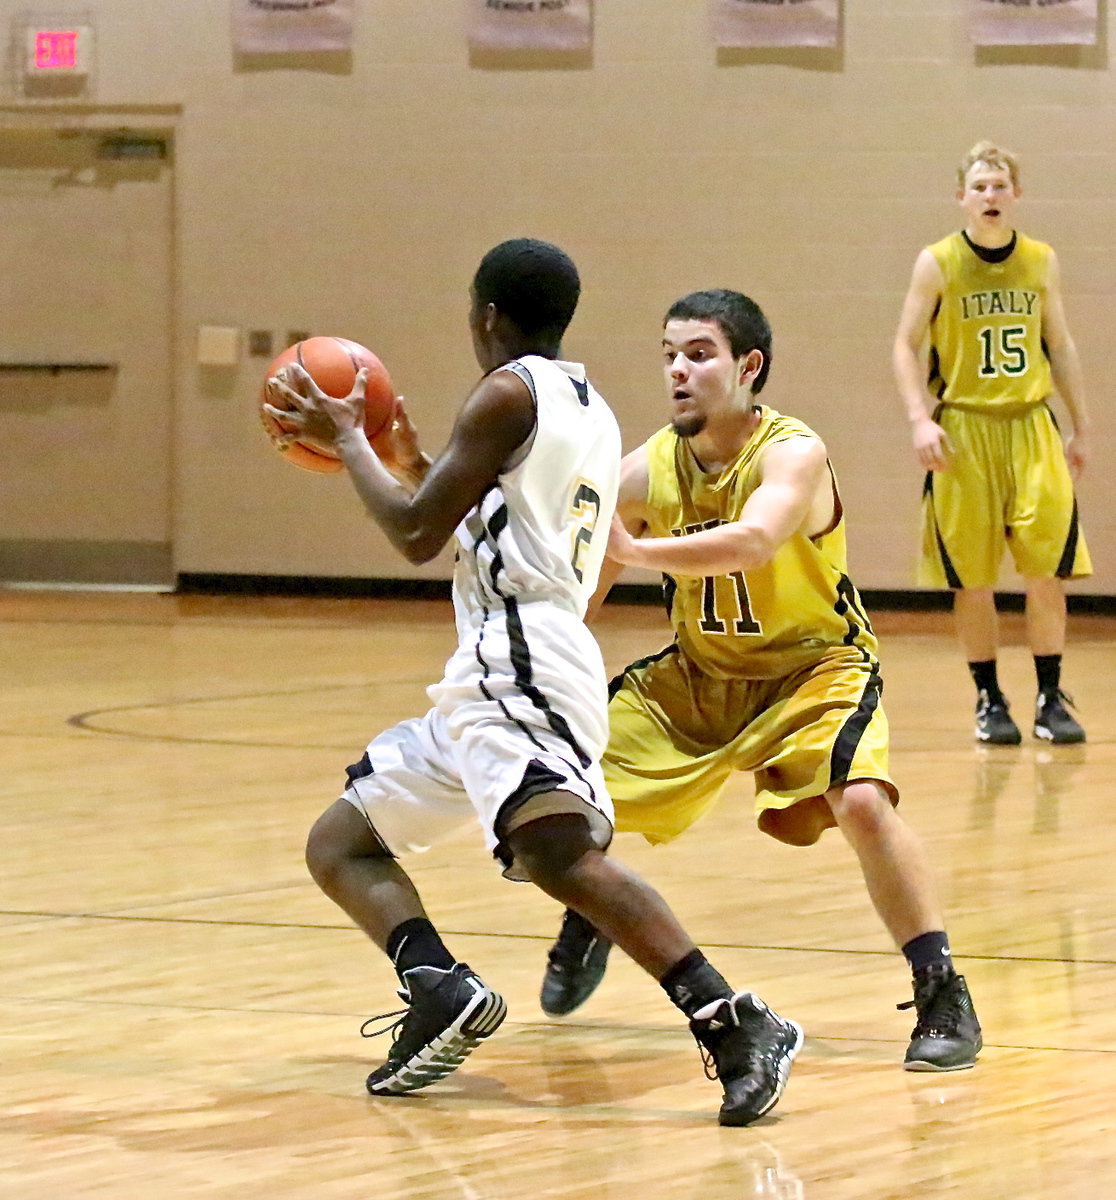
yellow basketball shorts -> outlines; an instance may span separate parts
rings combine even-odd
[[[881,685],[878,664],[854,647],[836,646],[825,649],[814,664],[782,679],[717,679],[698,670],[676,646],[634,664],[613,681],[609,709],[610,735],[602,766],[615,809],[617,830],[640,832],[652,843],[670,841],[715,805],[733,771],[752,772],[756,781],[755,812],[760,829],[790,844],[809,845],[835,823],[823,793],[842,782],[866,779],[878,781],[894,804],[899,794],[888,774],[888,725],[880,699]]]
[[[952,443],[949,469],[927,473],[922,500],[922,544],[917,582],[927,587],[994,588],[997,582],[1006,545],[1017,569],[1024,577],[1075,579],[1091,575],[1092,567],[1084,536],[1079,524],[1077,504],[1060,434],[1049,406],[1041,404],[1019,415],[1009,416],[967,411],[943,404],[934,414]]]

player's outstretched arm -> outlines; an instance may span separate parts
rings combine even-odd
[[[608,554],[623,563],[677,575],[710,576],[755,569],[768,563],[782,544],[798,529],[827,525],[832,517],[833,495],[825,447],[821,441],[812,437],[793,437],[770,447],[763,456],[763,481],[746,502],[738,520],[683,536],[634,539],[614,522]],[[826,509],[825,519],[817,520],[815,511],[820,506]]]

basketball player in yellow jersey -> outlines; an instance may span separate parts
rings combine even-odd
[[[609,740],[602,763],[616,813],[616,827],[661,843],[678,835],[714,805],[735,770],[754,774],[759,829],[789,845],[810,846],[828,827],[838,827],[857,854],[873,905],[911,965],[918,1018],[904,1061],[908,1070],[956,1070],[973,1066],[981,1045],[980,1030],[964,980],[954,969],[932,876],[921,842],[894,809],[899,794],[888,773],[888,736],[875,638],[846,568],[843,510],[824,444],[805,424],[756,403],[771,362],[771,331],[759,306],[736,291],[716,290],[690,294],[670,307],[663,326],[664,377],[673,412],[670,424],[625,458],[606,564],[593,602],[598,605],[625,564],[663,572],[676,639],[664,650],[632,665],[610,685]],[[591,994],[603,976],[608,943],[582,918],[569,910],[550,956],[540,1002],[551,1016],[571,1012]]]
[[[1059,682],[1066,627],[1065,580],[1086,577],[1092,571],[1072,485],[1085,466],[1088,428],[1079,358],[1064,315],[1057,258],[1050,247],[1019,234],[1013,227],[1014,206],[1020,192],[1015,156],[983,141],[968,152],[959,169],[958,199],[966,220],[966,228],[924,249],[917,258],[892,353],[896,379],[911,422],[915,452],[927,473],[923,492],[920,584],[953,589],[956,626],[977,690],[976,738],[987,743],[1018,744],[1022,738],[997,679],[998,633],[994,591],[1006,545],[1025,582],[1027,639],[1035,662],[1038,690],[1033,735],[1055,743],[1083,742],[1086,732],[1068,710]],[[1065,404],[1071,428],[1065,447],[1048,404],[1055,390]],[[929,341],[929,370],[923,351]]]

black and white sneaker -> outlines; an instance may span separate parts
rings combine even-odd
[[[719,1115],[719,1125],[745,1126],[772,1109],[784,1091],[792,1064],[803,1042],[803,1030],[795,1022],[779,1017],[756,995],[740,991],[730,998],[719,999],[698,1010],[691,1019],[690,1028],[699,1045],[708,1078],[721,1080],[724,1096]]]
[[[980,689],[977,695],[975,736],[978,741],[989,744],[1008,745],[1019,745],[1022,739],[1020,730],[1010,715],[1008,705],[1001,694],[993,698],[986,690]]]
[[[540,994],[540,1005],[547,1015],[554,1017],[567,1015],[582,1005],[596,989],[604,977],[611,943],[600,934],[590,922],[572,910],[566,910],[558,937],[550,950]]]
[[[930,969],[915,977],[913,1000],[897,1005],[899,1009],[917,1008],[917,1019],[903,1065],[906,1070],[924,1072],[952,1071],[972,1068],[982,1047],[981,1028],[963,976],[944,969]]]
[[[1033,731],[1035,737],[1056,744],[1073,744],[1085,742],[1086,738],[1084,729],[1065,707],[1074,705],[1072,699],[1059,689],[1049,692],[1040,692],[1037,697],[1035,722]]]
[[[405,972],[399,994],[410,1007],[367,1020],[361,1028],[362,1036],[373,1037],[391,1031],[394,1041],[386,1062],[367,1077],[367,1092],[375,1096],[401,1094],[421,1089],[452,1073],[482,1040],[495,1031],[506,1017],[506,1004],[502,996],[489,988],[466,964],[459,963],[449,970],[420,965]],[[391,1024],[369,1031],[368,1026],[398,1016]]]

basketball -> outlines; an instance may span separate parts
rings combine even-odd
[[[340,337],[316,336],[299,342],[280,353],[268,366],[259,399],[259,417],[272,443],[289,463],[304,469],[324,473],[339,472],[343,467],[332,447],[306,437],[300,438],[283,430],[275,419],[262,408],[266,402],[279,407],[282,399],[268,396],[266,381],[286,365],[296,362],[305,369],[317,386],[329,396],[340,398],[351,393],[358,370],[369,369],[365,389],[365,435],[373,446],[377,436],[390,427],[396,412],[396,398],[390,375],[381,361],[374,353],[358,343]]]

